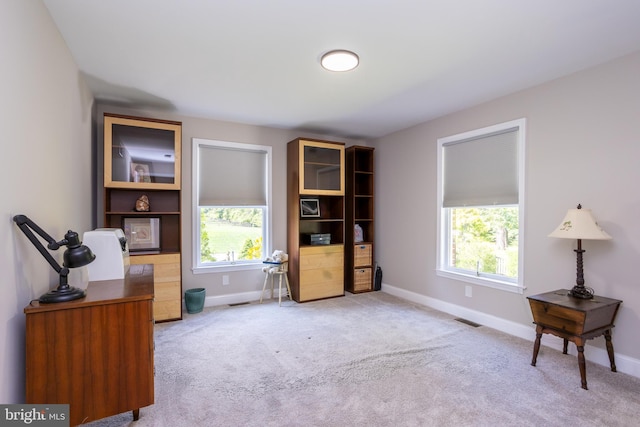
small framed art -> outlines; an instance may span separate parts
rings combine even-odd
[[[129,217],[123,218],[123,229],[131,252],[148,251],[160,251],[160,218],[152,217],[147,218]]]
[[[131,177],[131,182],[142,183],[148,183],[152,182],[151,177],[149,164],[145,163],[140,163],[132,162],[130,163]]]
[[[319,199],[315,198],[307,198],[303,199],[300,199],[300,217],[320,217],[320,212]]]

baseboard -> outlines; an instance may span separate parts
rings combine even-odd
[[[535,330],[532,326],[524,325],[481,312],[429,297],[383,283],[381,291],[400,298],[432,308],[452,315],[456,317],[460,317],[508,334],[531,341],[532,345],[535,338]],[[617,371],[625,373],[640,379],[640,360],[616,352],[615,357]],[[608,355],[605,349],[586,344],[584,352],[587,360],[606,367],[610,366]],[[545,334],[540,344],[562,352],[563,341],[559,338]],[[569,354],[578,355],[575,346],[569,345]]]
[[[255,301],[259,301],[263,291],[251,291],[249,292],[236,293],[217,296],[206,296],[204,306],[209,307],[228,305],[244,303]],[[265,292],[265,300],[270,299],[270,292]],[[274,298],[278,298],[278,290],[274,289]],[[282,298],[288,298],[286,295],[286,290],[284,290]],[[184,299],[183,304],[184,306]]]

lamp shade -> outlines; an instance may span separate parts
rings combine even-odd
[[[590,209],[582,209],[579,204],[577,209],[569,209],[561,223],[548,237],[574,239],[595,240],[607,240],[611,238],[597,223],[592,214]]]
[[[68,241],[67,245],[68,249],[63,253],[63,265],[68,268],[75,268],[84,266],[94,261],[96,256],[93,253],[90,248],[82,244],[77,233],[71,230],[69,230],[65,236],[65,240]]]

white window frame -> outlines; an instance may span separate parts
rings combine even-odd
[[[204,264],[200,262],[200,208],[198,200],[199,190],[199,147],[204,146],[251,151],[264,151],[267,157],[266,176],[266,193],[267,204],[264,212],[263,225],[263,255],[272,253],[271,247],[272,237],[272,146],[232,142],[227,141],[192,138],[192,246],[192,272],[196,274],[229,272],[247,270],[257,270],[263,267],[262,260],[218,262],[214,264]],[[230,208],[242,207],[247,208],[252,208],[256,206],[224,206]]]
[[[524,234],[525,204],[525,155],[526,119],[522,118],[438,139],[437,166],[437,178],[438,182],[437,191],[437,247],[436,274],[439,276],[496,289],[522,294],[526,288],[524,284]],[[443,153],[445,145],[460,141],[478,138],[505,131],[514,128],[518,129],[517,145],[518,155],[518,217],[519,225],[518,248],[518,274],[517,281],[511,280],[506,280],[495,275],[474,275],[447,266],[449,234],[449,215],[447,215],[447,208],[443,208]]]

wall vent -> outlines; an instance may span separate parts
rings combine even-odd
[[[233,307],[242,305],[246,305],[250,303],[248,302],[241,302],[239,303],[235,303],[229,304],[229,307]]]
[[[475,328],[481,326],[481,325],[463,318],[456,318],[455,320],[462,323],[466,324]]]

